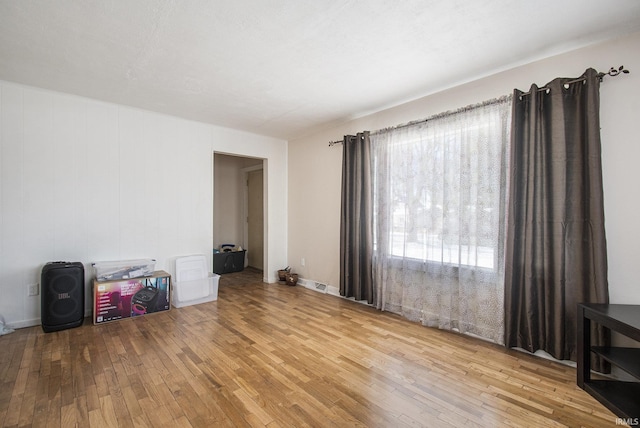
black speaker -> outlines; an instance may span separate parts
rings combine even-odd
[[[41,321],[44,332],[51,332],[81,326],[84,318],[84,265],[79,262],[49,262],[43,267],[41,275]]]
[[[143,315],[147,313],[151,313],[156,311],[159,292],[157,288],[151,286],[147,286],[135,293],[131,301],[132,306],[132,311],[131,316]]]

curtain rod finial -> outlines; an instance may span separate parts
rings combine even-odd
[[[609,71],[606,73],[602,72],[598,73],[598,76],[601,82],[602,82],[605,75],[608,75],[613,77],[619,75],[620,73],[629,74],[630,72],[629,70],[625,69],[623,65],[621,65],[618,69],[611,67]]]

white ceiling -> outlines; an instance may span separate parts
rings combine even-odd
[[[512,67],[640,30],[640,1],[636,0],[253,0],[0,0],[0,79],[17,82],[146,109],[264,135],[290,139],[327,126],[417,98]]]

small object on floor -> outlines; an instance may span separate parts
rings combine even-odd
[[[288,265],[286,268],[278,270],[278,273],[279,281],[286,282],[286,278],[289,273],[290,273],[291,269]]]
[[[289,273],[286,277],[286,284],[290,286],[294,286],[297,285],[298,279],[298,274],[293,273]]]
[[[0,321],[0,336],[3,335],[5,335],[14,332],[14,330],[6,326],[5,326],[4,322]]]

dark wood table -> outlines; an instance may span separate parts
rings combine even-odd
[[[640,343],[640,305],[604,304],[578,304],[577,345],[577,384],[603,404],[615,414],[621,418],[640,422],[640,348],[605,346],[591,346],[591,323],[593,322],[632,339]],[[591,379],[591,352],[595,353],[632,376],[639,381],[626,381],[610,379]]]

